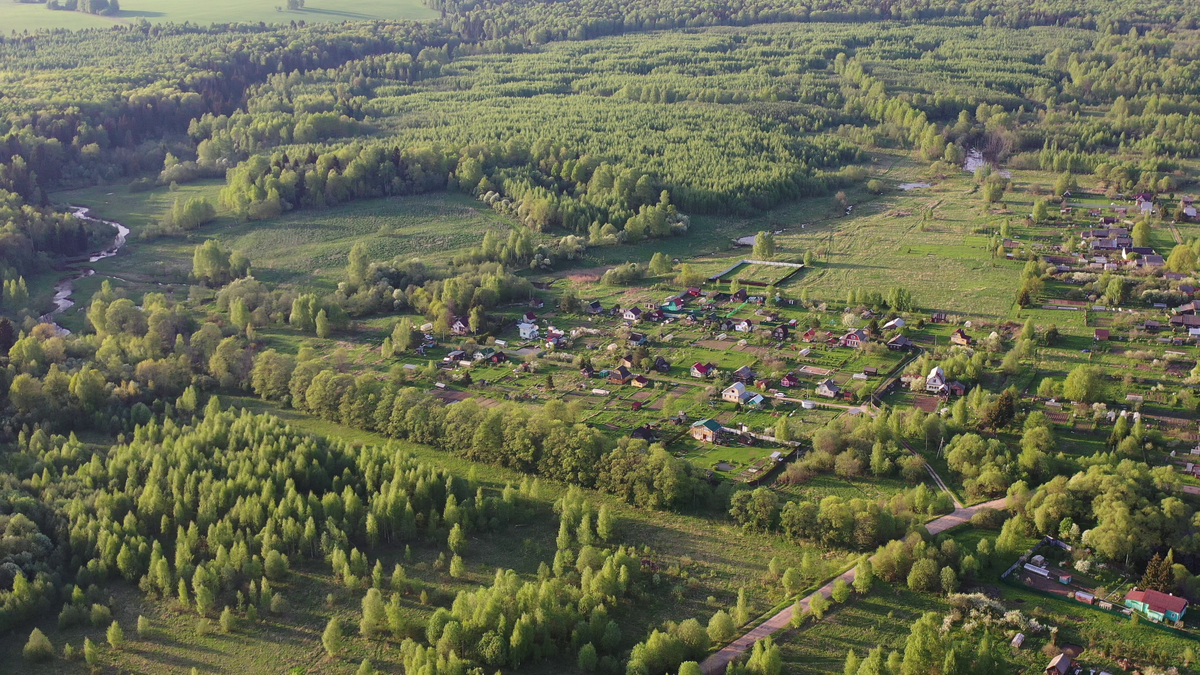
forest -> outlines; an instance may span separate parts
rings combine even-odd
[[[437,19],[329,21],[291,1],[275,22],[155,23],[113,1],[47,4],[46,9],[104,15],[106,28],[0,33],[0,655],[19,672],[545,673],[733,675],[1041,672],[1051,658],[1093,669],[1196,673],[1197,616],[1137,604],[1150,593],[1200,603],[1200,471],[1195,466],[1200,376],[1200,228],[1192,195],[1200,181],[1200,7],[1177,1],[835,0],[816,2],[641,0],[425,0]]]

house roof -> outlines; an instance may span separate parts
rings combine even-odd
[[[1143,590],[1135,589],[1126,594],[1125,599],[1146,604],[1152,611],[1164,613],[1168,611],[1175,613],[1181,613],[1188,607],[1187,599],[1151,589]]]
[[[723,428],[720,423],[712,419],[705,419],[693,423],[691,427],[703,427],[712,431],[717,432]]]
[[[733,391],[737,392],[739,396],[745,393],[746,389],[745,385],[740,382],[736,382],[731,385],[725,389],[723,393]]]
[[[709,365],[698,362],[693,364],[692,368],[698,372],[703,373],[707,373],[710,369]]]
[[[734,371],[734,376],[749,376],[753,375],[753,371],[747,366],[743,365]]]
[[[1110,333],[1108,329],[1095,329],[1095,338],[1106,339],[1110,338]]]
[[[831,379],[827,379],[817,384],[818,388],[823,388],[830,391],[836,392],[840,390],[837,384]]]
[[[895,336],[888,341],[888,345],[889,344],[900,346],[907,346],[912,344],[911,340],[910,340],[905,336],[901,334]]]
[[[1056,672],[1061,674],[1065,674],[1070,670],[1072,663],[1071,658],[1064,653],[1060,653],[1052,659],[1045,669],[1046,672]]]

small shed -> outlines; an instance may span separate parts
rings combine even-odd
[[[1020,649],[1025,641],[1025,635],[1022,633],[1017,633],[1011,641],[1011,645],[1013,648]]]

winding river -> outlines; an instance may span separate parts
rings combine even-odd
[[[72,266],[67,268],[68,273],[55,284],[53,300],[54,309],[40,317],[39,321],[45,323],[56,323],[55,317],[76,304],[72,299],[74,281],[96,274],[95,270],[89,267],[75,266],[85,261],[79,259],[71,262]],[[130,230],[120,223],[101,219],[90,216],[88,207],[70,206],[74,217],[84,220],[102,223],[112,226],[116,232],[113,243],[108,247],[89,256],[86,262],[93,263],[116,255],[125,244]],[[64,334],[70,332],[62,326],[58,326],[60,332]]]

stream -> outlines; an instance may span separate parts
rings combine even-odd
[[[91,267],[75,267],[84,260],[80,259],[69,262],[73,264],[66,269],[67,275],[63,277],[55,284],[53,300],[54,309],[38,318],[41,323],[56,323],[54,318],[76,304],[71,298],[73,293],[75,280],[92,276],[97,272]],[[89,255],[86,262],[93,263],[116,255],[125,244],[130,230],[118,222],[104,220],[90,216],[88,207],[70,206],[75,218],[111,225],[116,231],[114,241],[109,247]],[[58,326],[59,333],[64,335],[70,332],[62,326]]]

